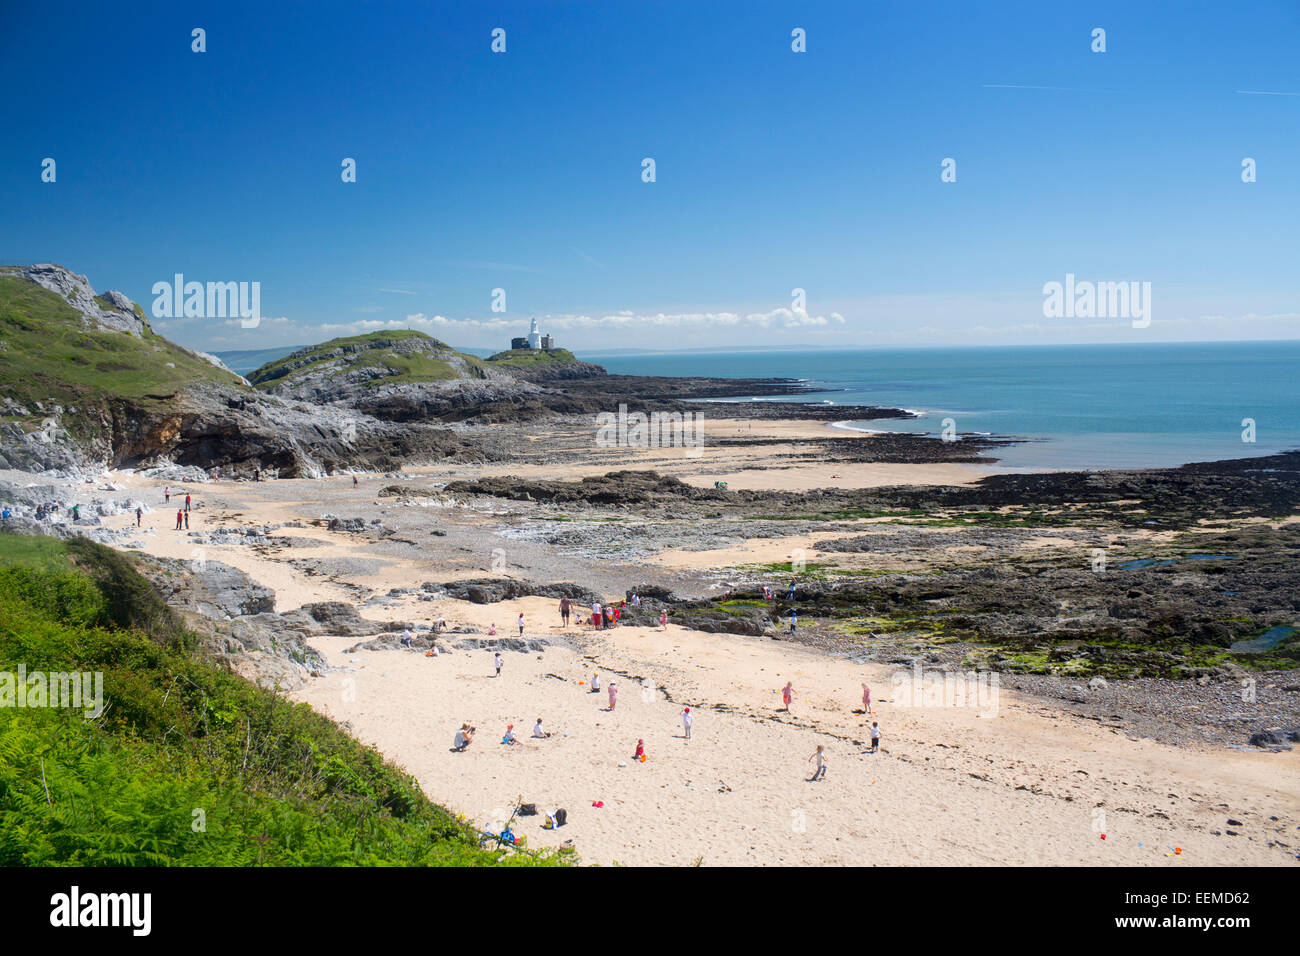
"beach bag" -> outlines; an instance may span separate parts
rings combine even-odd
[[[521,804],[518,811],[520,816],[532,816],[537,814],[536,805],[531,803]]]
[[[561,808],[555,811],[554,818],[556,822],[556,826],[559,827],[566,825],[567,821],[567,811]]]

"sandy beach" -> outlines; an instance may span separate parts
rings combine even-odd
[[[800,542],[813,549],[832,532],[753,538],[725,548],[662,548],[632,562],[601,561],[502,536],[505,510],[481,502],[379,497],[391,476],[280,481],[173,484],[171,511],[158,500],[137,541],[148,554],[195,560],[193,537],[173,531],[176,495],[195,495],[191,531],[284,523],[273,547],[203,543],[201,557],[231,564],[275,591],[278,612],[323,600],[353,602],[369,621],[413,623],[420,632],[439,616],[447,620],[446,653],[433,657],[408,649],[365,649],[356,636],[313,639],[329,668],[285,692],[333,718],[415,776],[431,798],[485,827],[501,822],[518,802],[568,810],[567,827],[542,830],[543,816],[517,818],[514,829],[533,846],[572,844],[587,864],[1194,865],[1294,864],[1300,835],[1300,754],[1163,743],[1137,735],[1117,721],[1073,713],[1015,689],[1015,674],[968,690],[979,706],[921,699],[907,688],[938,673],[833,654],[770,637],[639,626],[561,628],[556,600],[536,596],[488,604],[417,594],[420,582],[484,577],[604,581],[595,591],[611,601],[626,596],[608,583],[658,573],[702,587],[718,569],[781,560]],[[503,674],[494,678],[488,628],[513,638],[522,612],[525,640],[541,642],[538,649],[505,650]],[[386,537],[327,530],[323,515],[374,516],[393,529]],[[729,447],[680,464],[695,477],[710,474],[747,452]],[[754,471],[764,481],[795,491],[818,482],[816,470]],[[922,485],[963,466],[898,466],[888,479]],[[559,460],[538,470],[539,477],[572,478],[605,470],[600,464]],[[422,485],[488,469],[449,466],[414,470],[402,480]],[[111,476],[132,492],[160,497],[161,482],[130,473]],[[862,483],[885,480],[879,465],[836,465]],[[452,752],[452,736],[463,722],[479,729],[467,752]],[[809,758],[820,743],[828,754],[829,774],[815,783]],[[1044,532],[1025,541],[1047,551],[1079,543]],[[680,712],[688,705],[696,716],[691,740],[684,739]],[[777,691],[789,680],[797,692],[788,714]],[[868,752],[872,720],[881,726],[881,752]],[[862,683],[871,686],[874,714],[861,714]],[[544,741],[528,738],[538,716],[553,735]],[[610,713],[605,689],[612,680],[619,685],[618,706]],[[521,739],[515,747],[499,743],[509,723]],[[109,528],[130,528],[133,516],[106,518]],[[631,759],[638,739],[645,740],[646,762]],[[589,693],[593,671],[601,673],[602,693]],[[671,465],[652,450],[644,456],[667,471]]]

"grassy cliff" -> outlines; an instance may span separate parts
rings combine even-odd
[[[103,716],[88,721],[83,710],[0,706],[0,865],[236,865],[422,865],[561,864],[570,856],[481,849],[470,826],[428,801],[415,781],[303,704],[292,704],[208,662],[191,634],[124,554],[81,539],[60,540],[0,533],[0,680],[5,672],[103,672]]]
[[[91,434],[103,423],[109,401],[124,400],[141,407],[160,407],[175,393],[198,382],[216,382],[244,388],[240,378],[153,332],[138,305],[133,308],[144,329],[141,336],[98,328],[65,298],[7,269],[0,269],[0,421],[40,422],[55,404],[81,413],[66,420],[63,427]],[[105,306],[109,303],[97,297],[96,302]]]
[[[338,338],[299,350],[260,367],[248,377],[257,388],[268,389],[296,385],[310,379],[329,381],[347,377],[368,379],[372,385],[448,381],[457,379],[483,377],[483,359],[457,351],[444,343],[421,332],[412,330],[395,330]]]

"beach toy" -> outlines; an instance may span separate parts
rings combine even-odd
[[[585,681],[580,680],[579,682],[578,680],[579,685],[582,686],[585,684]]]
[[[596,801],[591,804],[595,808],[603,808],[603,801]]]
[[[643,753],[639,758],[642,763],[646,762],[647,756],[647,755]]]
[[[430,657],[433,656],[432,650],[427,650],[425,654],[426,657]]]
[[[1182,851],[1181,847],[1175,847],[1175,854],[1177,855],[1181,855]]]
[[[1106,834],[1102,833],[1101,835],[1100,833],[1100,837],[1103,842],[1106,838]]]
[[[627,765],[626,761],[619,761],[617,765],[621,768],[626,767]]]

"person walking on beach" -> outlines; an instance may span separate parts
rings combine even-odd
[[[864,712],[871,713],[870,688],[864,683],[862,684],[863,696],[862,696]]]
[[[787,597],[788,600],[794,600],[796,593],[796,581],[793,577],[789,585]]]
[[[816,760],[816,770],[809,782],[812,782],[824,779],[827,769],[827,761],[824,749],[824,745],[818,744],[814,754],[810,756],[809,761]]]
[[[870,732],[871,744],[871,753],[874,753],[878,752],[880,737],[880,731],[878,725],[878,723],[873,721]]]
[[[520,637],[522,637],[524,633],[524,616],[522,612],[518,616],[517,623]]]
[[[503,664],[503,660],[500,652],[498,651],[494,654],[495,676],[500,677]]]
[[[142,507],[138,506],[135,510],[135,514],[137,522],[137,527],[141,527],[142,515]]]
[[[183,515],[182,511],[178,510],[176,518],[176,526],[175,530],[181,530],[183,521]]]
[[[659,621],[661,628],[666,631],[668,627],[668,616],[666,610],[662,611],[660,616]]]
[[[165,503],[169,503],[170,499],[170,490],[168,485],[164,490]]]
[[[690,707],[686,706],[682,713],[682,720],[684,728],[684,738],[688,740],[692,738],[692,732],[693,716]]]
[[[356,475],[353,475],[352,478],[354,487],[358,487],[358,479]]]
[[[184,508],[185,512],[189,512],[191,509],[191,495],[187,493],[184,500]]]
[[[608,691],[609,711],[613,711],[615,709],[617,697],[617,688],[616,683],[612,682],[608,685]]]
[[[571,605],[569,598],[565,596],[560,599],[559,608],[560,614],[562,621],[562,627],[567,628],[569,624]]]
[[[782,690],[782,697],[784,704],[784,711],[789,712],[793,696],[795,692],[791,682],[788,681]]]
[[[790,612],[789,627],[789,632],[791,635],[795,635],[797,630],[797,612],[793,607]]]
[[[189,528],[189,512],[187,509],[184,513],[184,528],[187,529]]]

